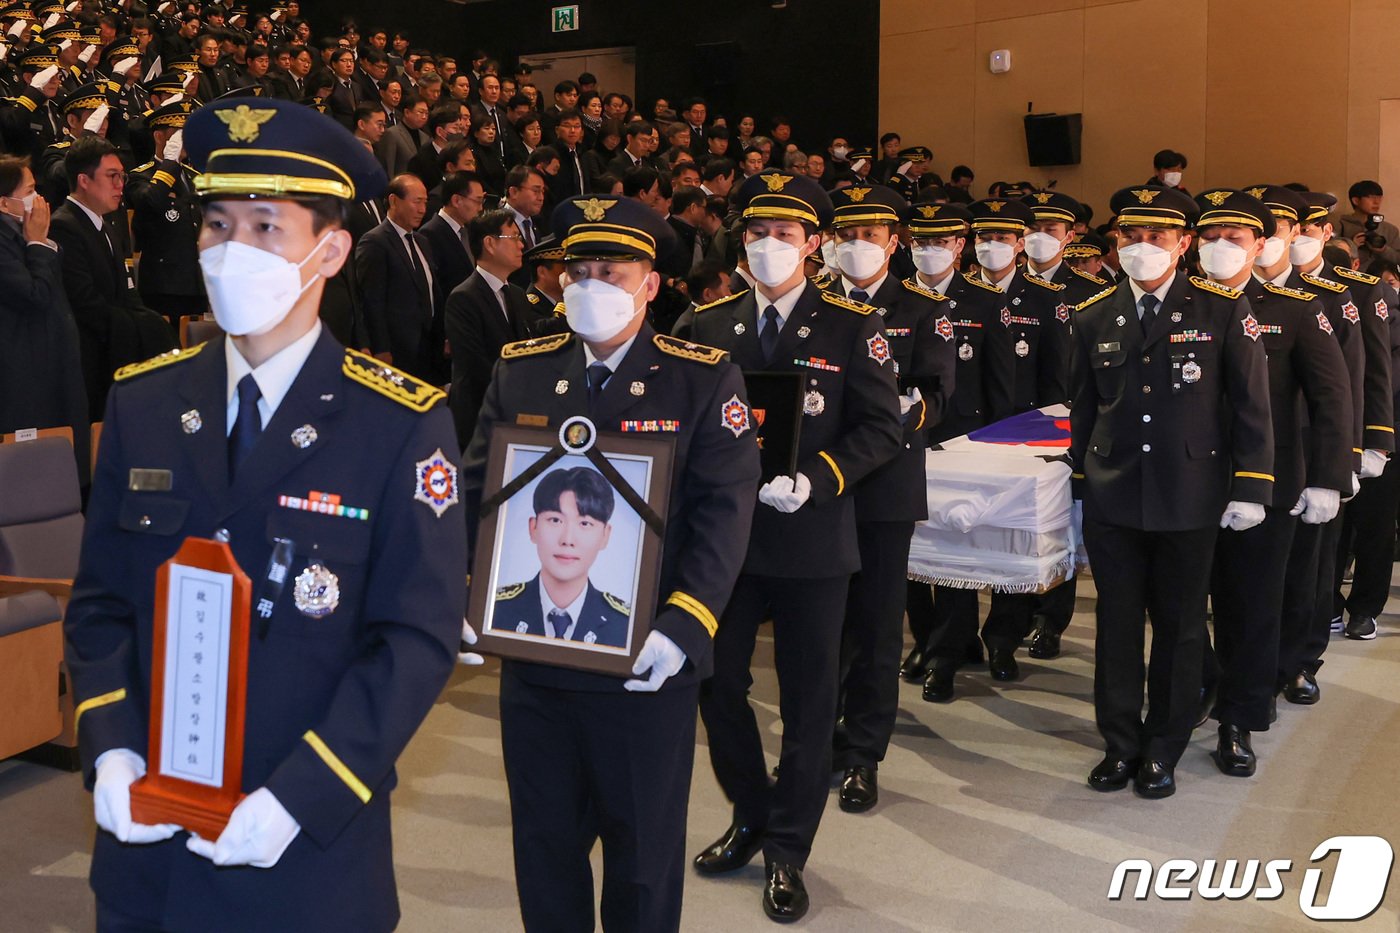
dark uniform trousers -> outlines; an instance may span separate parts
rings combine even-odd
[[[840,653],[840,718],[834,738],[834,768],[841,770],[856,766],[874,767],[884,758],[896,721],[909,550],[915,522],[926,518],[925,436],[942,420],[955,389],[954,329],[947,313],[948,298],[890,275],[868,299],[884,322],[901,392],[917,387],[923,399],[905,415],[903,443],[893,459],[869,475],[856,489],[857,540],[862,569],[851,579]],[[838,279],[832,286],[838,290],[849,283]]]
[[[931,442],[959,437],[985,425],[995,412],[1010,412],[1014,387],[1014,363],[1010,343],[998,337],[1003,309],[1007,307],[1007,295],[978,277],[954,273],[946,288],[948,313],[953,325],[957,360],[954,392],[945,420],[931,432]],[[923,647],[934,657],[975,662],[982,660],[981,644],[977,639],[979,612],[977,591],[930,585],[917,581],[908,581],[906,611],[915,645]]]
[[[415,494],[421,463],[440,459],[443,471],[454,468],[452,427],[442,392],[342,347],[325,330],[237,473],[229,478],[224,338],[121,371],[110,395],[79,570],[64,625],[86,784],[91,788],[99,755],[120,747],[147,753],[155,571],[189,536],[208,537],[225,528],[234,557],[253,580],[254,602],[268,601],[270,617],[254,615],[248,655],[247,726],[241,788],[246,794],[265,786],[302,827],[274,868],[220,867],[186,850],[186,833],[151,845],[125,845],[105,830],[96,833],[90,882],[99,903],[99,928],[242,933],[249,930],[391,930],[399,920],[390,831],[390,797],[397,781],[393,764],[433,704],[452,670],[465,598],[466,538],[459,511],[442,501],[443,517]],[[276,539],[293,550],[287,578],[318,564],[338,577],[338,605],[320,619],[299,611],[291,579],[280,592],[264,588]],[[322,514],[283,505],[284,496],[303,500],[313,488],[343,496],[347,507],[368,507],[368,519]],[[165,490],[130,489],[129,474],[141,468],[165,475]],[[384,454],[365,457],[364,438],[379,438]]]
[[[1311,293],[1281,288],[1250,278],[1243,288],[1259,323],[1268,360],[1270,411],[1274,434],[1274,497],[1262,524],[1244,532],[1224,534],[1219,542],[1211,589],[1215,635],[1214,652],[1207,643],[1203,674],[1206,687],[1219,687],[1213,715],[1222,723],[1260,732],[1269,727],[1269,703],[1275,688],[1288,559],[1295,533],[1314,534],[1296,531],[1301,522],[1288,514],[1306,486],[1349,491],[1354,423],[1349,369],[1322,305]],[[1303,425],[1310,424],[1310,437],[1304,434]]]
[[[715,673],[700,695],[714,771],[742,823],[765,828],[764,855],[769,860],[804,866],[828,795],[837,702],[841,635],[851,574],[860,568],[853,487],[900,451],[902,434],[889,341],[873,308],[824,292],[808,281],[783,325],[771,358],[765,360],[759,340],[759,304],[755,292],[745,292],[697,310],[686,338],[726,349],[743,369],[801,372],[806,390],[797,469],[811,481],[811,498],[791,515],[757,503],[747,559],[715,639]],[[757,721],[748,701],[753,649],[758,625],[772,617],[783,729],[780,776],[771,789]],[[823,369],[801,364],[821,359]]]
[[[1177,274],[1145,335],[1129,282],[1080,306],[1076,313],[1071,412],[1074,495],[1084,500],[1084,537],[1096,581],[1095,712],[1109,757],[1146,758],[1174,766],[1188,744],[1199,706],[1207,592],[1219,518],[1229,500],[1271,503],[1273,490],[1273,433],[1268,404],[1267,358],[1248,301],[1237,291]],[[1149,619],[1153,629],[1150,662],[1144,666],[1145,626]],[[1142,715],[1145,674],[1149,711]]]
[[[1342,531],[1341,552],[1354,554],[1353,580],[1349,594],[1343,601],[1339,594],[1334,600],[1334,616],[1341,616],[1344,610],[1355,616],[1379,617],[1389,596],[1393,567],[1397,509],[1400,505],[1400,470],[1393,455],[1380,476],[1361,480],[1361,490],[1345,510]],[[1344,566],[1340,560],[1335,570],[1338,595]]]
[[[751,429],[735,431],[724,415],[736,405],[748,416],[741,373],[717,351],[660,336],[645,324],[591,406],[583,345],[569,333],[507,344],[494,370],[463,466],[462,485],[470,538],[473,542],[493,430],[523,417],[544,419],[556,430],[567,418],[587,412],[600,431],[618,432],[626,426],[674,424],[675,454],[654,628],[686,652],[686,664],[655,693],[627,693],[618,677],[518,661],[504,662],[500,697],[502,744],[511,804],[517,887],[524,927],[532,933],[594,929],[594,884],[588,853],[601,838],[603,849],[602,921],[608,931],[662,932],[679,930],[685,869],[685,825],[695,741],[695,713],[700,681],[712,670],[712,635],[743,559],[760,467]]]

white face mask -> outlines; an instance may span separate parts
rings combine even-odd
[[[999,241],[990,240],[976,242],[975,252],[980,265],[989,272],[1000,272],[1012,265],[1015,259],[1016,252],[1014,246]]]
[[[837,274],[841,271],[838,260],[837,245],[835,240],[827,240],[822,243],[821,250],[824,266],[833,274]]]
[[[219,327],[232,336],[259,335],[270,331],[284,319],[300,297],[315,281],[319,273],[302,285],[300,269],[316,255],[334,231],[328,231],[302,261],[293,263],[273,253],[235,241],[227,241],[200,252],[199,260],[212,310]]]
[[[21,209],[18,215],[11,215],[18,217],[21,221],[27,213],[32,210],[37,195],[36,191],[29,194],[22,198],[8,198],[9,201],[18,201],[21,205]]]
[[[1217,280],[1228,280],[1238,274],[1247,264],[1247,252],[1243,247],[1222,238],[1216,240],[1202,243],[1199,249],[1200,265],[1207,276]]]
[[[1183,177],[1182,172],[1166,172],[1162,179],[1163,183],[1170,188],[1175,188],[1180,185]]]
[[[1297,266],[1306,265],[1314,261],[1321,252],[1323,245],[1323,240],[1304,235],[1299,235],[1289,246],[1289,259],[1291,264]]]
[[[1131,279],[1141,282],[1152,281],[1165,275],[1171,268],[1175,258],[1174,253],[1149,243],[1133,243],[1119,247],[1118,254],[1120,265],[1124,273]]]
[[[586,279],[567,284],[563,290],[567,322],[571,330],[584,340],[590,342],[607,341],[625,329],[637,313],[635,299],[646,287],[645,280],[639,290],[629,293],[620,287],[595,279]]]
[[[1034,232],[1027,235],[1025,239],[1025,251],[1031,260],[1040,263],[1052,261],[1059,255],[1064,245],[1058,238],[1050,234],[1042,232]]]
[[[888,260],[888,254],[884,248],[866,240],[850,240],[838,244],[836,250],[839,265],[844,275],[851,279],[862,280],[877,276]]]
[[[834,158],[838,160],[845,159],[850,150],[846,147],[842,147],[838,146],[833,148],[831,151]]]
[[[798,247],[768,236],[746,244],[745,249],[751,273],[758,282],[770,287],[775,287],[788,281],[797,269],[803,259]]]
[[[952,265],[956,257],[953,251],[940,246],[916,246],[911,249],[913,261],[918,270],[927,275],[936,276],[942,273]]]
[[[1256,262],[1256,266],[1263,268],[1273,267],[1283,256],[1288,244],[1285,240],[1277,236],[1270,236],[1265,242],[1261,253]]]

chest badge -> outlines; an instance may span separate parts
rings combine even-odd
[[[1069,305],[1061,303],[1055,309],[1056,319],[1061,323],[1068,323],[1071,309]]]
[[[882,334],[875,334],[867,340],[868,354],[871,359],[882,365],[891,359],[890,346],[886,337]]]
[[[311,618],[322,618],[334,612],[339,605],[340,593],[338,577],[320,562],[316,561],[305,568],[294,580],[293,598],[295,606],[302,614]]]
[[[953,326],[947,315],[939,318],[935,324],[935,333],[940,337],[946,341],[951,341],[954,337],[954,331]]]
[[[291,432],[290,436],[292,444],[300,449],[306,449],[316,442],[318,438],[318,434],[313,425],[305,424]]]
[[[805,338],[809,336],[811,332],[810,328],[805,325],[798,328],[797,335],[800,338]]]
[[[1186,383],[1194,383],[1199,381],[1202,375],[1202,371],[1200,365],[1193,361],[1187,361],[1182,365],[1181,375],[1182,381]]]
[[[173,207],[166,210],[164,214],[165,219],[169,222],[177,222],[180,218],[180,211]]]
[[[183,431],[187,434],[196,434],[202,427],[202,418],[200,412],[196,409],[191,409],[181,415],[181,423]]]
[[[640,381],[633,381],[630,385],[629,390],[631,395],[637,397],[644,395],[645,391],[645,384]]]
[[[1260,332],[1258,322],[1252,313],[1248,313],[1241,322],[1243,330],[1245,336],[1254,341],[1259,340]]]
[[[746,327],[744,323],[740,322],[736,322],[733,328],[735,335],[741,335],[746,332]]]
[[[812,389],[805,393],[803,404],[803,414],[809,416],[816,416],[822,414],[825,409],[825,401],[823,396],[819,391]]]
[[[1115,323],[1120,327],[1125,326],[1126,320],[1124,316],[1120,315],[1115,319]]]
[[[1023,358],[1028,357],[1030,350],[1028,342],[1023,339],[1017,341],[1014,347],[1014,351],[1017,356]]]
[[[567,393],[569,386],[568,380],[561,379],[556,382],[554,389],[556,395],[563,395]]]
[[[1011,305],[1015,306],[1019,306],[1021,303],[1021,297],[1018,296],[1012,299]]]
[[[458,503],[458,478],[457,469],[439,448],[432,456],[415,464],[416,479],[414,499],[429,506],[439,518],[452,506]]]
[[[1170,316],[1170,320],[1174,323],[1180,323],[1183,318],[1182,312],[1178,311],[1173,311]]]
[[[974,356],[974,348],[970,342],[963,342],[958,349],[958,358],[964,361],[970,361]]]

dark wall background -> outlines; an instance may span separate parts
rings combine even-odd
[[[415,44],[462,57],[477,45],[508,67],[518,55],[618,46],[636,47],[637,105],[648,113],[650,100],[663,95],[674,105],[694,92],[707,98],[711,115],[722,113],[736,123],[740,111],[753,114],[765,133],[770,115],[784,113],[794,124],[793,138],[807,150],[824,149],[831,136],[839,134],[870,145],[875,144],[878,92],[879,0],[790,0],[785,10],[773,10],[767,0],[704,0],[682,3],[651,0],[579,0],[579,31],[551,34],[551,0],[486,0],[461,6],[441,0],[339,0],[311,0],[302,4],[318,35],[329,34],[339,18],[352,14],[363,31],[373,25],[411,29]],[[545,101],[550,101],[552,88],[541,88]]]

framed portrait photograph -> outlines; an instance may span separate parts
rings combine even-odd
[[[469,603],[469,618],[480,634],[477,650],[508,658],[627,677],[653,622],[659,581],[675,441],[668,434],[603,434],[588,419],[576,416],[558,428],[504,426],[496,428],[489,451]]]

